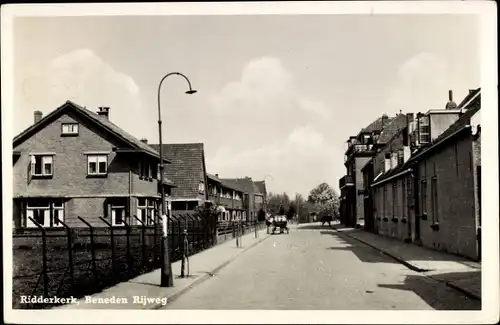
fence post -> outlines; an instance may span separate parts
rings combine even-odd
[[[258,228],[258,221],[256,217],[255,220],[255,227],[254,225],[255,233],[255,238],[258,238],[258,231],[257,226]]]
[[[96,280],[97,282],[97,273],[96,262],[95,249],[93,231],[93,227],[85,220],[82,217],[78,216],[77,218],[89,227],[90,238],[91,252],[92,264],[92,268],[95,282]]]
[[[233,219],[233,231],[234,235],[236,238],[236,246],[239,247],[239,237],[238,230],[239,232],[238,226],[235,219],[234,221]]]
[[[70,274],[70,279],[72,288],[73,288],[75,283],[74,280],[73,258],[72,236],[72,232],[70,227],[60,220],[58,218],[58,222],[59,222],[63,225],[67,232],[67,239],[68,245],[67,243],[68,249],[69,266]]]
[[[142,225],[142,229],[141,233],[142,237],[141,239],[142,245],[142,263],[143,269],[146,265],[146,251],[145,234],[146,226],[142,220],[140,219],[135,215],[132,216]]]
[[[242,247],[242,239],[244,232],[244,226],[241,219],[239,220],[238,221],[240,232],[240,247]]]
[[[124,220],[121,221],[125,224],[126,232],[126,237],[127,253],[127,257],[128,273],[131,274],[133,273],[132,261],[131,257],[130,240],[130,227],[128,223]]]
[[[114,240],[114,228],[108,221],[101,217],[98,218],[105,223],[110,229],[110,240],[111,250],[112,268],[113,274],[115,274],[117,270],[116,260]]]
[[[46,236],[46,231],[43,226],[42,226],[31,217],[27,217],[41,230],[42,234],[42,269],[44,281],[44,286],[43,284],[44,292],[44,298],[49,296],[48,295],[48,282],[47,265]]]
[[[156,250],[155,252],[156,246],[156,226],[157,224],[155,220],[149,216],[147,216],[148,220],[153,224],[153,251],[153,265],[156,261]]]
[[[181,255],[181,278],[184,278],[185,276],[185,263],[187,251],[187,229],[184,229],[182,236]]]

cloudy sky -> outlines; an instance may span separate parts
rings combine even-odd
[[[270,191],[307,194],[310,189],[324,181],[338,189],[338,179],[344,175],[343,156],[346,139],[384,113],[415,112],[445,107],[449,89],[453,89],[457,102],[480,83],[477,21],[473,15],[275,15],[255,16],[149,16],[16,18],[14,24],[14,134],[19,133],[33,122],[33,112],[40,109],[45,115],[69,99],[94,110],[99,106],[111,106],[110,119],[135,136],[157,143],[157,86],[164,74],[175,71],[184,73],[199,92],[190,96],[183,94],[188,87],[183,79],[175,76],[166,80],[162,89],[162,111],[164,122],[164,142],[204,142],[208,171],[224,177],[250,176],[257,180],[265,178]]]

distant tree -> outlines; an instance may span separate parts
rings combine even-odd
[[[287,211],[286,213],[287,219],[291,219],[295,216],[296,212],[295,204],[296,204],[293,200],[290,204],[290,206]]]
[[[322,183],[310,191],[308,198],[308,202],[314,205],[314,207],[318,210],[318,214],[321,216],[329,215],[332,216],[338,216],[340,203],[339,198],[335,190],[326,183]]]
[[[281,205],[279,209],[278,215],[285,215],[285,209],[283,205]]]

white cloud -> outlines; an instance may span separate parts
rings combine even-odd
[[[139,87],[131,77],[116,70],[89,49],[78,49],[71,52],[63,54],[49,62],[47,66],[25,77],[22,81],[23,89],[22,96],[24,111],[19,113],[26,118],[16,119],[21,123],[19,131],[32,124],[33,110],[41,110],[46,114],[58,107],[66,101],[71,100],[94,111],[99,106],[111,106],[110,119],[124,129],[133,131],[135,126],[144,115]],[[134,115],[134,119],[129,118]]]
[[[295,191],[306,195],[312,188],[324,181],[329,183],[336,188],[337,176],[333,166],[337,165],[339,154],[311,125],[295,128],[286,139],[279,140],[249,149],[233,146],[220,147],[212,157],[207,156],[207,165],[210,172],[217,173],[222,177],[238,177],[251,176],[255,180],[263,179],[267,173],[273,176],[267,179],[269,191],[280,192],[286,191],[292,194]],[[291,179],[296,184],[295,188],[290,188]]]
[[[321,118],[330,117],[329,109],[325,104],[306,97],[296,86],[292,75],[283,65],[279,59],[270,57],[264,57],[250,61],[244,68],[241,77],[239,81],[229,83],[217,95],[212,98],[212,105],[215,110],[222,113],[233,112],[252,112],[252,114],[265,114],[268,116],[274,116],[284,114],[292,114],[297,111],[318,114]]]
[[[447,95],[446,89],[451,86],[451,82],[447,64],[442,58],[432,53],[424,52],[413,56],[408,59],[399,66],[396,81],[388,102],[390,111],[396,112],[400,110],[407,111],[425,111],[431,108],[443,108],[446,103]],[[443,97],[442,106],[436,107],[435,98]]]
[[[239,80],[228,84],[213,98],[211,103],[218,116],[218,129],[219,139],[217,143],[218,150],[212,154],[207,151],[207,168],[214,173],[219,173],[221,177],[239,177],[250,176],[256,179],[263,179],[266,174],[271,174],[273,179],[267,178],[270,191],[297,191],[304,194],[324,180],[335,186],[337,171],[332,167],[338,165],[339,153],[335,152],[334,146],[325,139],[323,133],[332,133],[331,128],[334,124],[332,110],[324,103],[308,96],[297,86],[292,75],[277,58],[265,57],[253,60],[246,65]],[[290,183],[300,184],[290,189]]]

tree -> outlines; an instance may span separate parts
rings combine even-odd
[[[338,216],[340,203],[339,198],[335,190],[326,183],[321,183],[315,188],[310,191],[308,198],[308,202],[312,203],[318,210],[320,216],[324,216],[328,215],[333,216]]]
[[[280,208],[283,207],[285,211],[287,211],[290,205],[290,200],[289,196],[285,193],[281,194],[269,193],[267,207],[269,211],[273,214],[277,214],[280,212]]]
[[[293,200],[290,204],[290,206],[287,211],[286,214],[288,220],[292,219],[295,216],[296,212],[296,207],[295,209],[296,204]]]
[[[281,205],[279,209],[278,215],[285,215],[285,209],[283,205]]]

